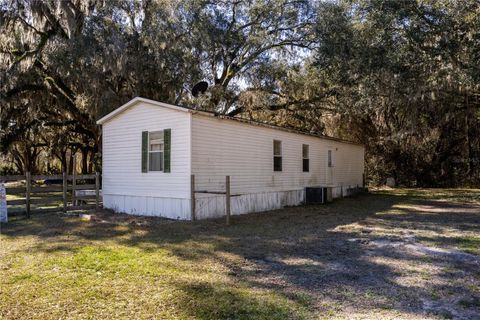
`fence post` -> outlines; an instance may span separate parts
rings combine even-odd
[[[27,218],[30,218],[30,203],[31,185],[31,176],[30,172],[26,172],[26,212]]]
[[[191,220],[194,221],[196,220],[195,209],[196,211],[195,201],[196,203],[195,194],[195,175],[192,174],[191,177]]]
[[[76,157],[77,156],[73,155],[73,160],[72,177],[72,205],[75,206],[76,206],[75,192],[76,186]]]
[[[67,211],[67,196],[68,180],[67,176],[68,177],[66,172],[63,172],[63,212],[66,213]]]
[[[226,224],[229,225],[230,225],[230,217],[231,213],[230,202],[230,176],[226,176],[226,180],[225,184],[226,190]]]
[[[97,212],[99,209],[99,191],[100,185],[99,172],[95,172],[95,185],[96,197],[96,201],[95,206]]]

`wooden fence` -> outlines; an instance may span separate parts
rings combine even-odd
[[[191,207],[192,221],[196,221],[196,213],[195,215],[196,207],[196,196],[194,196],[198,193],[211,194],[224,194],[226,198],[225,199],[226,225],[230,225],[231,215],[231,196],[230,180],[230,176],[225,176],[225,191],[196,190],[195,181],[195,175],[191,175]]]
[[[28,217],[33,213],[60,211],[66,212],[72,210],[99,209],[101,204],[100,193],[100,173],[78,175],[74,172],[71,176],[64,173],[61,175],[32,175],[28,172],[24,175],[14,175],[0,176],[0,182],[10,182],[5,184],[7,197],[7,206],[9,215],[16,215],[24,213]],[[86,193],[82,195],[77,194],[80,190],[91,190],[91,194]]]

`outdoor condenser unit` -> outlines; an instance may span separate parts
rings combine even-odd
[[[307,187],[305,188],[306,196],[306,203],[309,204],[324,204],[332,201],[332,187]]]

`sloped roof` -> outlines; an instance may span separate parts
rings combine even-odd
[[[312,133],[307,131],[284,127],[279,126],[262,122],[224,115],[213,112],[197,110],[187,107],[174,105],[140,97],[136,97],[120,107],[111,112],[100,119],[95,123],[101,125],[117,116],[128,109],[141,102],[178,111],[215,117],[221,119],[230,120],[252,125],[254,125],[294,133],[330,140],[346,143],[363,146],[363,144],[319,134]]]
[[[142,102],[158,106],[175,110],[180,111],[187,112],[192,109],[187,108],[173,105],[141,97],[136,97],[134,98],[118,108],[114,110],[95,122],[100,125],[110,120],[138,103]]]

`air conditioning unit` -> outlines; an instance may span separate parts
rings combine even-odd
[[[332,202],[332,187],[306,187],[305,189],[306,199],[306,203],[309,204],[323,204],[327,203]]]

